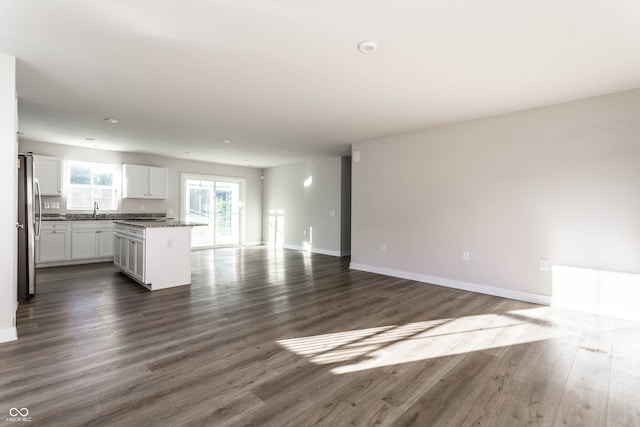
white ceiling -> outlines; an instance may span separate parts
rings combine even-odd
[[[259,167],[277,166],[316,155],[348,155],[351,142],[640,87],[640,0],[437,0],[369,1],[329,0],[316,1],[272,0],[0,0],[0,51],[17,56],[20,129],[26,139],[125,151],[155,153],[168,156]],[[360,54],[355,47],[362,40],[377,40],[378,51]],[[104,122],[107,116],[121,120],[116,126]]]

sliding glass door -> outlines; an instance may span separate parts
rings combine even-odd
[[[182,202],[181,215],[182,219],[187,221],[208,224],[204,226],[192,227],[192,248],[203,248],[228,245],[238,245],[242,243],[242,228],[245,179],[196,175],[183,173],[181,177],[182,185],[182,193],[181,198]]]

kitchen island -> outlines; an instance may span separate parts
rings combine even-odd
[[[154,290],[191,284],[191,228],[202,224],[169,220],[115,220],[114,264],[124,273],[148,289]]]

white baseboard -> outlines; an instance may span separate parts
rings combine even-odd
[[[249,241],[244,243],[243,246],[259,246],[264,245],[264,242],[260,241]]]
[[[332,256],[340,257],[341,255],[339,251],[327,250],[315,248],[312,248],[309,252],[313,253]],[[285,249],[304,251],[305,249],[301,246],[286,244],[284,244],[283,247]]]
[[[12,341],[17,340],[17,330],[15,327],[12,327],[8,328],[0,329],[0,343]]]
[[[537,294],[507,289],[472,283],[450,279],[438,277],[373,266],[354,263],[350,263],[350,269],[358,270],[411,280],[457,289],[495,296],[538,304],[547,305],[551,305],[551,297],[546,295]]]

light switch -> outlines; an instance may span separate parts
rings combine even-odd
[[[330,210],[330,213],[329,213],[331,217],[335,217],[336,215],[336,211],[334,210]]]

